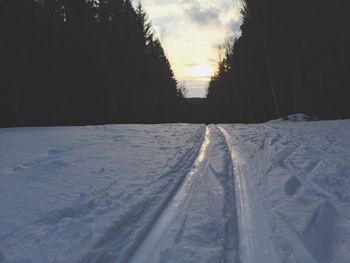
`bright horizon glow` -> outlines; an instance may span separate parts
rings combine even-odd
[[[142,0],[142,3],[152,23],[156,35],[160,40],[174,72],[176,78],[179,82],[184,84],[188,92],[187,97],[205,97],[207,87],[211,77],[217,68],[219,59],[219,46],[223,44],[228,37],[239,37],[242,20],[241,10],[242,6],[242,0],[216,0],[215,2],[208,0]]]
[[[190,67],[187,69],[187,73],[186,75],[190,77],[208,78],[210,78],[213,74],[214,70],[213,67],[212,67],[208,65],[199,65],[197,66]]]

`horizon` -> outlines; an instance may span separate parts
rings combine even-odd
[[[155,31],[156,35],[160,40],[164,48],[173,70],[176,78],[180,85],[185,85],[187,92],[187,97],[205,97],[207,89],[211,76],[215,73],[220,59],[218,51],[227,38],[238,38],[241,34],[240,28],[242,21],[242,13],[241,15],[242,4],[242,0],[219,0],[214,4],[206,0],[196,0],[191,2],[180,0],[169,0],[165,1],[153,0],[142,0],[142,4]]]

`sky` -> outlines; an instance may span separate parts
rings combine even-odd
[[[187,97],[205,97],[207,88],[210,78],[214,73],[217,67],[219,59],[219,48],[229,37],[240,37],[240,27],[242,19],[240,10],[242,5],[240,0],[217,0],[213,1],[205,0],[141,0],[142,3],[151,21],[156,34],[161,41],[176,77],[180,84],[185,86],[187,90]]]

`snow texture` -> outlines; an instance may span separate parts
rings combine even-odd
[[[277,120],[262,124],[208,125],[169,124],[165,125],[110,125],[104,126],[0,129],[0,262],[58,262],[211,262],[269,263],[290,262],[349,263],[350,256],[350,121],[309,121],[299,113],[284,120]]]

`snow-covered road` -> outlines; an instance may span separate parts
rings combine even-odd
[[[1,129],[0,135],[0,262],[235,262],[245,263],[266,262],[350,262],[350,173],[350,121],[299,122],[278,120],[263,124],[247,125],[122,125],[52,128]]]

